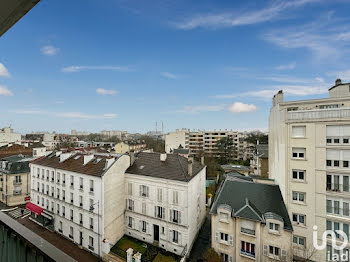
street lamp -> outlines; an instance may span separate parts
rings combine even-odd
[[[100,218],[99,209],[100,211],[99,206],[99,199],[97,202],[91,205],[89,210],[92,212],[95,208],[94,206],[97,204],[97,208],[98,220],[98,261],[102,261],[100,259],[100,221],[99,223]]]

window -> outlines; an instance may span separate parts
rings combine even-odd
[[[292,174],[294,180],[299,180],[304,181],[305,179],[305,170],[294,170],[293,169]]]
[[[134,201],[130,199],[127,199],[127,209],[131,211],[135,210],[134,209]]]
[[[305,137],[306,126],[292,126],[292,137],[296,138],[300,138]]]
[[[92,230],[94,228],[94,224],[93,219],[91,216],[89,220],[90,220],[90,229]]]
[[[177,205],[179,201],[178,200],[178,194],[179,196],[178,191],[173,191],[173,204]]]
[[[255,244],[249,243],[250,242],[241,241],[241,254],[246,255],[251,257],[255,257]]]
[[[63,231],[63,224],[61,220],[59,223],[59,232],[62,233]]]
[[[81,208],[83,205],[83,196],[79,196],[79,204]]]
[[[57,189],[57,197],[59,200],[60,196],[60,189]]]
[[[146,207],[146,203],[144,201],[142,204],[142,214],[146,215],[147,213]]]
[[[326,212],[328,213],[332,213],[332,200],[327,200],[326,203]]]
[[[60,181],[60,173],[57,173],[57,183],[61,182]]]
[[[349,138],[343,138],[343,144],[349,144]]]
[[[93,237],[89,236],[89,248],[90,250],[94,250],[94,241]]]
[[[326,160],[326,165],[330,167],[331,165],[332,167],[332,160]]]
[[[293,201],[301,202],[305,203],[305,193],[301,192],[297,192],[293,191],[292,193],[293,197]]]
[[[293,236],[293,243],[296,245],[298,245],[302,247],[305,247],[306,240],[305,237],[295,236]]]
[[[133,218],[132,217],[128,217],[128,227],[132,228],[133,222]]]
[[[51,187],[51,195],[53,198],[54,194],[54,187]]]
[[[306,149],[304,148],[292,148],[292,157],[298,159],[305,159],[305,155]]]
[[[62,216],[65,216],[65,206],[62,206]]]
[[[343,161],[343,167],[349,167],[349,161]]]
[[[228,214],[226,213],[220,212],[220,221],[223,221],[227,222],[228,220]]]
[[[79,214],[79,221],[82,226],[83,223],[83,216],[80,212]]]
[[[305,225],[305,215],[299,214],[298,214],[293,213],[292,216],[293,222],[296,222],[294,223]]]
[[[156,212],[155,216],[159,218],[164,218],[165,209],[164,208],[160,206],[156,206],[155,209],[155,214]]]
[[[334,143],[339,144],[340,143],[340,139],[338,138],[334,138],[333,142],[334,140]]]
[[[328,109],[339,108],[339,105],[337,104],[331,104],[327,105],[320,105],[319,108],[322,109]]]
[[[89,202],[89,206],[90,212],[92,208],[93,209],[94,202],[93,199],[90,199]]]
[[[57,204],[57,214],[61,213],[59,212],[60,210],[60,206],[61,205]]]
[[[17,184],[21,183],[21,177],[22,176],[19,175],[15,176],[15,178],[14,182]]]
[[[74,185],[74,176],[71,175],[70,178],[72,188]]]
[[[128,194],[128,195],[132,195],[133,193],[133,187],[132,183],[128,183],[128,192],[127,190]]]
[[[328,144],[332,143],[332,139],[330,138],[326,138],[326,143]]]
[[[74,215],[73,210],[72,208],[70,211],[70,216],[71,214],[70,218],[73,222]]]
[[[173,233],[173,235],[172,242],[177,243],[179,242],[179,232],[174,230]]]
[[[94,181],[92,180],[90,180],[90,192],[94,192]]]
[[[65,190],[62,190],[62,200],[65,200]]]
[[[160,188],[158,188],[157,191],[157,198],[158,202],[162,202],[163,190]]]
[[[147,230],[147,223],[144,221],[142,221],[142,232],[146,232]]]
[[[171,210],[171,221],[175,223],[180,223],[180,212],[176,210]]]
[[[69,236],[72,240],[73,238],[73,236],[74,230],[72,226],[70,228],[70,232]]]
[[[63,174],[63,184],[65,184],[66,178],[66,174]]]
[[[279,226],[281,225],[274,223],[269,223],[269,229],[272,231],[279,232]]]
[[[70,198],[72,205],[74,201],[74,194],[72,193],[70,193]]]
[[[221,232],[220,235],[220,240],[223,241],[228,242],[228,234],[224,233]]]
[[[80,178],[79,181],[80,179],[80,183],[79,186],[80,184],[80,189],[83,189],[83,179],[81,176]]]
[[[280,249],[278,247],[270,246],[269,247],[269,255],[278,256],[279,256],[280,252]]]
[[[333,163],[334,167],[339,167],[339,160],[334,160]]]
[[[54,171],[51,171],[51,181],[54,182]]]
[[[140,196],[147,197],[149,196],[149,187],[144,185],[140,185]]]

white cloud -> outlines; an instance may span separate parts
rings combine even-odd
[[[173,79],[177,79],[178,78],[175,74],[168,72],[162,72],[161,75],[166,78]]]
[[[334,72],[328,73],[329,76],[332,76],[336,78],[339,78],[346,81],[350,81],[350,70],[344,70],[346,71]]]
[[[280,65],[274,68],[277,70],[291,70],[295,68],[296,64],[296,62],[293,62],[288,64],[282,65]]]
[[[4,65],[5,64],[0,63],[0,76],[7,77],[11,76],[10,75],[7,69]]]
[[[68,66],[70,67],[65,67],[60,71],[65,72],[71,73],[76,72],[78,72],[90,70],[106,70],[115,71],[126,72],[131,71],[133,70],[128,67],[124,66]]]
[[[119,93],[115,90],[111,90],[99,88],[97,90],[96,88],[96,92],[99,94],[104,95],[113,95]]]
[[[185,107],[181,110],[179,110],[176,112],[183,113],[187,113],[194,114],[202,112],[215,112],[222,111],[225,109],[225,105],[200,105],[196,106],[183,106]]]
[[[13,96],[13,94],[6,86],[2,85],[0,85],[0,96]]]
[[[273,29],[263,35],[263,39],[283,48],[292,49],[304,48],[312,52],[313,56],[319,60],[323,60],[329,63],[329,60],[335,60],[340,57],[344,57],[344,55],[349,53],[347,50],[349,46],[350,34],[350,27],[348,21],[342,21],[337,18],[333,18],[329,15],[326,17],[322,17],[318,20],[309,24],[299,25],[294,25],[288,28],[284,27],[279,29]]]
[[[275,20],[281,17],[282,13],[288,9],[297,8],[306,4],[314,2],[318,2],[318,0],[293,0],[289,1],[274,1],[271,5],[259,10],[249,11],[237,11],[234,13],[224,12],[218,13],[200,14],[186,19],[182,21],[173,23],[176,28],[183,30],[189,30],[201,27],[204,28],[218,28],[231,27],[261,23]]]
[[[229,107],[229,111],[232,113],[244,113],[253,112],[257,110],[257,107],[253,104],[247,104],[240,102],[235,102]]]
[[[43,54],[48,56],[52,56],[56,55],[59,51],[60,49],[55,47],[51,45],[48,45],[41,47],[41,49],[40,49]]]
[[[54,117],[60,117],[72,119],[83,119],[87,120],[92,119],[109,119],[116,118],[117,114],[112,113],[108,113],[100,115],[95,115],[87,114],[79,112],[49,112],[42,110],[28,110],[24,109],[24,110],[19,109],[20,110],[12,110],[9,112],[13,112],[17,114],[21,114],[40,115],[44,115]]]

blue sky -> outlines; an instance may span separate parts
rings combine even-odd
[[[62,0],[58,1],[42,1],[3,36],[0,41],[0,126],[12,125],[19,133],[42,130],[68,132],[72,129],[94,132],[104,129],[127,130],[131,132],[143,132],[155,129],[155,122],[164,122],[165,131],[184,127],[194,129],[231,129],[238,130],[267,129],[272,96],[278,89],[283,89],[287,100],[327,97],[327,89],[332,86],[337,77],[350,82],[350,20],[349,16],[350,2],[343,0],[238,1],[195,1],[175,0],[153,1],[131,0]]]

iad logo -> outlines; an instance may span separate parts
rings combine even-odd
[[[348,261],[349,257],[349,252],[344,250],[348,243],[348,237],[346,233],[341,230],[335,230],[335,232],[331,230],[328,230],[323,233],[322,238],[322,244],[320,245],[318,244],[317,237],[317,230],[318,228],[315,224],[313,227],[313,246],[314,246],[316,250],[323,250],[326,248],[327,244],[327,236],[331,235],[331,243],[332,249],[336,250],[339,252],[332,252],[328,251],[327,254],[327,260],[330,261]],[[340,235],[343,240],[342,244],[338,246],[337,243],[337,238],[336,234]],[[343,250],[342,254],[340,251]]]

